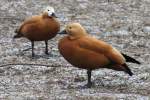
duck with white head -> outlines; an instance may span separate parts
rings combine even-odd
[[[24,37],[31,41],[32,49],[32,57],[34,57],[35,56],[34,51],[34,41],[45,41],[45,46],[46,44],[45,50],[45,54],[49,54],[48,51],[48,40],[51,39],[56,36],[57,32],[58,33],[60,29],[60,24],[56,18],[55,12],[53,7],[48,6],[48,7],[45,8],[43,13],[41,14],[43,15],[39,15],[33,16],[30,18],[24,21],[19,28],[15,30],[15,33],[18,33],[13,37],[16,38]]]

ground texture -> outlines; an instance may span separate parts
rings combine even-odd
[[[44,64],[49,65],[48,67],[44,66],[37,66],[21,65],[0,67],[0,100],[100,100],[150,100],[150,31],[150,0],[0,0],[0,64],[15,63]],[[36,42],[35,47],[35,53],[38,57],[36,59],[32,59],[31,54],[31,50],[24,50],[31,47],[30,43],[27,39],[21,38],[23,39],[11,40],[15,33],[14,31],[21,23],[25,19],[33,15],[36,15],[41,13],[44,7],[49,5],[54,7],[59,20],[63,29],[65,24],[72,22],[80,22],[92,36],[105,41],[112,45],[121,51],[139,60],[143,64],[139,65],[133,64],[128,64],[134,73],[135,74],[131,77],[124,73],[106,69],[100,69],[92,72],[92,81],[96,84],[90,89],[86,89],[82,87],[86,84],[87,79],[86,75],[86,71],[74,67],[67,63],[59,53],[58,51],[57,44],[59,40],[62,36],[58,35],[53,39],[49,41],[50,56],[44,55],[44,42]]]

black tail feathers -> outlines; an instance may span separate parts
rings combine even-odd
[[[19,38],[23,36],[20,32],[20,29],[16,29],[14,32],[17,34],[15,35],[14,36],[13,38]]]
[[[17,29],[19,28],[15,29],[14,33],[15,31],[15,33],[19,33],[19,29]]]
[[[126,62],[136,63],[137,64],[142,64],[140,62],[135,59],[131,57],[126,55],[127,54],[121,53],[124,57],[126,60]]]
[[[125,72],[129,74],[131,77],[133,74],[129,67],[125,64],[123,64],[124,68],[125,68]]]

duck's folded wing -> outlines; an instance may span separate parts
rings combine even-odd
[[[29,24],[34,23],[40,21],[42,17],[39,15],[35,16],[33,16],[27,19],[22,23],[24,24]]]
[[[103,41],[99,40],[95,38],[90,37],[87,37],[80,39],[79,43],[78,41],[80,47],[86,49],[91,50],[91,51],[99,53],[105,55],[109,60],[110,58],[110,62],[111,61],[118,64],[123,64],[125,63],[125,59],[124,58],[118,50],[114,48],[110,45]]]
[[[38,22],[39,20],[40,22],[40,16],[34,16],[30,18],[25,20],[22,24],[18,29],[21,33],[22,28],[27,26],[29,24],[34,24]]]

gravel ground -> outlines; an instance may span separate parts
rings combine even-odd
[[[1,59],[0,60],[0,64],[14,63],[45,64],[50,65],[49,67],[43,66],[37,66],[21,65],[0,67],[0,100],[150,100],[150,31],[150,0],[58,0],[0,0],[0,52]],[[91,89],[87,89],[83,88],[87,81],[86,74],[86,70],[82,70],[74,67],[67,63],[59,53],[57,48],[57,44],[59,40],[63,36],[58,35],[53,39],[49,41],[50,56],[44,55],[44,42],[36,42],[35,47],[35,53],[37,56],[36,60],[31,58],[31,50],[25,51],[25,49],[30,48],[30,43],[27,39],[21,38],[23,39],[12,40],[13,35],[15,34],[14,31],[20,24],[23,20],[33,15],[36,15],[41,13],[44,7],[49,5],[53,6],[55,9],[63,30],[66,23],[72,22],[80,22],[87,30],[91,35],[97,38],[105,41],[109,43],[121,51],[139,60],[143,64],[139,65],[133,64],[129,64],[129,66],[135,74],[131,77],[124,73],[106,69],[100,69],[92,72],[92,80],[95,84]]]

